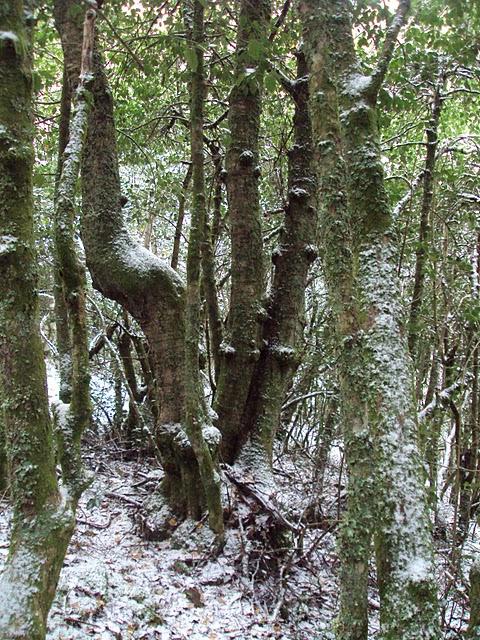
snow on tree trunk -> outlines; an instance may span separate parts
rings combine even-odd
[[[404,311],[402,307],[396,271],[396,248],[384,184],[376,124],[376,98],[409,3],[403,1],[388,31],[376,68],[371,76],[364,75],[354,52],[348,3],[344,0],[304,1],[299,3],[311,70],[311,111],[323,221],[326,274],[336,315],[341,357],[341,387],[346,455],[349,469],[348,508],[341,535],[341,608],[338,623],[338,637],[344,640],[366,640],[368,631],[367,586],[371,539],[375,542],[377,570],[381,599],[381,639],[386,640],[434,639],[439,637],[438,614],[432,550],[421,459],[418,453],[416,414],[413,391],[413,371],[403,327]]]
[[[154,439],[165,473],[160,493],[151,509],[152,513],[159,512],[151,536],[164,535],[160,529],[171,520],[171,508],[179,516],[191,515],[197,517],[203,510],[205,499],[194,457],[183,427],[185,404],[184,368],[185,348],[185,284],[177,272],[132,238],[128,231],[123,214],[112,97],[104,70],[97,41],[93,53],[93,67],[94,77],[91,89],[93,100],[82,163],[82,212],[81,227],[87,262],[95,287],[106,296],[120,303],[139,323],[149,343],[155,378],[156,424]],[[79,72],[77,54],[81,37],[81,29],[75,8],[83,5],[79,0],[55,0],[55,22],[61,37],[68,77],[72,86],[77,85]]]
[[[78,477],[72,478],[79,470],[76,434],[72,432],[73,451],[63,466],[65,485],[60,487],[56,475],[52,427],[49,413],[44,356],[38,323],[38,301],[36,289],[36,262],[34,250],[32,181],[33,169],[33,128],[31,114],[32,83],[31,68],[31,26],[34,20],[29,6],[17,1],[9,4],[0,14],[0,77],[2,81],[0,105],[0,262],[2,273],[0,284],[0,382],[3,402],[2,419],[5,428],[7,457],[13,504],[13,523],[8,557],[0,579],[0,637],[7,639],[44,640],[46,632],[46,620],[52,602],[67,546],[74,528],[76,505],[82,488]],[[88,10],[85,24],[86,44],[92,34],[94,11]],[[81,136],[76,142],[81,146]]]

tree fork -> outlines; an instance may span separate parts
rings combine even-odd
[[[266,44],[271,8],[269,0],[241,0],[239,13],[234,86],[230,95],[228,116],[231,138],[226,157],[226,181],[232,251],[231,287],[228,325],[221,348],[222,359],[218,381],[215,408],[218,414],[218,425],[222,433],[221,453],[224,460],[231,463],[238,455],[243,428],[242,418],[246,403],[252,378],[260,353],[261,325],[265,316],[263,304],[264,284],[263,245],[259,196],[259,161],[258,144],[261,109],[261,97],[263,74],[258,56],[251,56],[251,42]]]
[[[311,165],[311,126],[308,108],[308,85],[306,59],[300,50],[297,54],[297,79],[289,84],[288,92],[294,103],[294,143],[289,152],[288,179],[289,199],[286,209],[284,228],[279,238],[279,247],[273,253],[274,273],[272,288],[266,310],[266,317],[262,329],[262,346],[259,360],[254,373],[243,418],[244,427],[243,442],[248,436],[270,463],[274,439],[287,389],[299,363],[298,349],[302,342],[306,283],[310,266],[317,254],[315,240],[317,223],[316,211],[313,206],[315,191],[315,181]]]

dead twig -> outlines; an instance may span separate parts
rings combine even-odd
[[[292,523],[266,498],[260,495],[250,483],[241,480],[237,478],[228,470],[224,469],[225,476],[239,489],[241,493],[250,497],[280,525],[298,535],[301,533],[302,528]]]

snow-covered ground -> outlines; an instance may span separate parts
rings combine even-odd
[[[340,448],[332,448],[322,499],[322,511],[314,518],[308,511],[315,493],[311,462],[305,457],[280,456],[276,461],[276,496],[282,512],[294,525],[303,514],[305,525],[293,539],[291,549],[281,555],[263,545],[261,537],[270,516],[257,504],[227,482],[228,494],[224,497],[229,513],[225,548],[217,558],[211,552],[209,528],[202,523],[186,522],[179,526],[171,538],[162,542],[146,541],[139,533],[138,521],[142,503],[155,489],[163,473],[153,460],[129,461],[121,460],[113,445],[86,447],[85,463],[95,474],[95,480],[82,498],[77,514],[77,526],[66,557],[56,597],[49,619],[48,640],[84,640],[91,637],[100,640],[215,640],[269,638],[288,640],[331,640],[338,602],[336,538],[337,518],[343,498],[343,482],[338,483],[338,474],[342,466]],[[479,538],[473,524],[462,549],[452,553],[451,532],[452,509],[445,498],[440,519],[445,522],[445,538],[437,536],[437,562],[445,640],[459,639],[468,622],[468,567],[480,552]],[[0,497],[0,565],[8,550],[9,511],[8,502]],[[378,594],[372,569],[370,595],[370,637],[374,640],[378,631]]]
[[[305,534],[302,552],[288,552],[275,568],[272,577],[262,578],[262,559],[255,555],[256,543],[248,538],[253,528],[263,521],[259,513],[257,523],[252,524],[251,507],[230,487],[230,502],[235,505],[235,521],[228,527],[226,546],[218,558],[213,558],[208,546],[208,527],[190,522],[183,523],[170,540],[162,542],[149,542],[139,536],[135,516],[138,506],[154,488],[162,472],[146,462],[123,462],[104,453],[100,464],[98,454],[89,456],[88,465],[96,467],[96,480],[83,496],[77,515],[78,523],[67,554],[56,597],[50,614],[48,640],[112,639],[213,640],[254,638],[303,639],[329,637],[327,630],[335,614],[337,588],[333,573],[336,563],[333,533],[325,529],[313,529]],[[6,555],[8,539],[8,505],[4,500],[0,505],[0,557]]]

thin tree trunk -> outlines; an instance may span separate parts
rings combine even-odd
[[[480,418],[479,401],[479,382],[480,358],[479,354],[480,348],[477,342],[474,349],[473,360],[472,364],[473,370],[471,407],[471,433],[473,457],[472,463],[474,464],[475,472],[474,484],[472,492],[474,502],[480,501],[480,463],[478,447],[479,439]],[[480,637],[480,560],[477,558],[474,562],[470,571],[469,577],[470,581],[470,617],[467,638],[470,640],[478,640]],[[477,236],[476,255],[476,259],[474,262],[474,289],[473,294],[477,299],[480,298],[480,231]],[[478,511],[478,504],[474,509]]]
[[[199,359],[199,346],[201,326],[201,307],[200,284],[201,254],[206,225],[206,216],[203,131],[204,121],[204,103],[205,89],[203,51],[205,45],[204,28],[204,7],[201,0],[186,0],[186,23],[192,22],[191,29],[190,44],[195,57],[195,67],[192,71],[191,86],[191,107],[190,111],[191,127],[192,193],[191,223],[187,259],[187,268],[185,362],[185,423],[186,431],[199,466],[200,476],[203,484],[211,529],[221,538],[223,534],[223,512],[220,493],[220,478],[215,466],[214,456],[217,452],[220,435],[209,419],[200,378]],[[217,432],[218,439],[212,438],[213,432]]]
[[[205,222],[204,235],[202,245],[202,282],[205,296],[209,335],[216,382],[218,379],[221,363],[221,345],[223,338],[223,326],[218,299],[217,286],[215,276],[215,234],[212,230],[207,212]],[[222,184],[220,179],[221,159],[217,145],[211,144],[211,148],[215,170],[213,178],[214,186],[213,209],[213,221],[217,229],[221,216]]]
[[[56,196],[54,233],[56,270],[67,312],[67,319],[71,341],[71,398],[66,411],[61,409],[58,418],[57,436],[59,447],[58,455],[63,471],[63,478],[77,501],[86,485],[81,457],[81,437],[89,423],[91,416],[88,335],[86,320],[86,283],[85,268],[77,254],[75,239],[75,194],[80,168],[82,151],[88,123],[89,102],[87,94],[88,86],[91,81],[95,12],[86,13],[83,38],[80,79],[75,95],[75,108],[70,128],[70,138],[64,150]]]
[[[54,302],[56,333],[56,343],[58,354],[58,365],[60,382],[59,397],[62,402],[68,403],[71,399],[72,371],[72,340],[70,330],[70,324],[68,320],[68,312],[58,260],[54,261]],[[56,187],[55,185],[56,197],[62,169],[63,155],[69,139],[72,94],[65,68],[63,73],[59,129],[58,153]]]
[[[179,198],[179,205],[175,230],[171,261],[171,266],[173,269],[177,269],[178,265],[180,246],[183,225],[185,213],[185,208],[187,193],[191,179],[192,173],[192,166],[189,165],[182,184],[182,189]]]
[[[423,176],[423,190],[419,231],[418,243],[415,255],[415,273],[408,328],[408,342],[411,355],[415,359],[417,348],[417,341],[419,333],[419,321],[422,304],[425,278],[425,270],[428,254],[428,244],[430,240],[430,221],[434,192],[435,170],[437,157],[438,135],[439,122],[444,99],[443,92],[445,79],[443,75],[435,87],[430,118],[426,130],[427,146]]]

